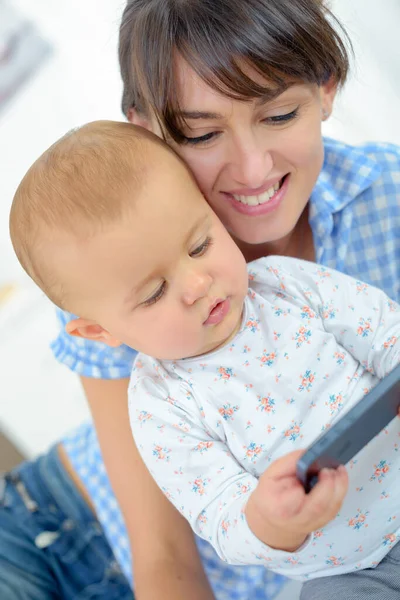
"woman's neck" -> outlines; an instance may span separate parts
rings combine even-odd
[[[315,261],[315,251],[312,232],[308,219],[308,207],[306,207],[299,219],[294,229],[285,237],[273,242],[267,242],[263,244],[254,245],[235,240],[244,255],[247,263],[265,256],[274,255],[288,256],[311,261]]]

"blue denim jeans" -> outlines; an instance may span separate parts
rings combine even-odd
[[[48,600],[52,599],[83,600],[133,600],[133,594],[126,579],[120,570],[99,523],[69,478],[60,461],[55,446],[49,453],[32,462],[25,462],[11,472],[0,479],[0,600]]]

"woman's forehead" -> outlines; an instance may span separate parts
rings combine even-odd
[[[235,99],[232,94],[232,90],[227,90],[226,95],[216,86],[214,87],[206,81],[180,56],[176,56],[174,62],[174,75],[177,99],[179,103],[179,109],[185,113],[198,112],[200,106],[202,113],[209,106],[220,106],[224,112],[229,109]],[[287,80],[286,83],[279,86],[274,82],[269,81],[266,77],[260,74],[255,68],[248,64],[243,63],[240,66],[241,71],[251,80],[264,89],[265,94],[253,97],[263,104],[268,102],[272,102],[288,89],[295,85],[300,85],[301,83]],[[243,102],[251,99],[241,99],[237,98],[236,101]],[[181,114],[186,118],[191,118],[189,114]]]
[[[227,115],[232,109],[233,103],[253,102],[255,106],[268,104],[272,106],[279,103],[283,100],[290,102],[301,95],[309,94],[311,85],[300,82],[287,81],[286,85],[279,87],[264,77],[249,65],[244,65],[243,70],[249,78],[253,79],[257,84],[266,89],[265,94],[252,98],[241,100],[232,98],[229,92],[225,94],[210,85],[196,73],[194,69],[181,57],[176,57],[174,71],[176,87],[176,94],[179,105],[175,114],[184,119],[217,119]]]

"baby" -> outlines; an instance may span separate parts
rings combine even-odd
[[[94,122],[68,134],[47,150],[29,170],[15,194],[10,217],[11,240],[22,266],[55,304],[80,316],[68,332],[116,347],[123,343],[140,350],[132,374],[129,393],[131,426],[142,456],[162,490],[189,521],[195,532],[209,541],[226,561],[239,564],[261,564],[292,578],[307,579],[376,566],[397,542],[400,531],[400,507],[397,494],[400,463],[398,422],[394,421],[345,467],[322,471],[314,489],[307,496],[295,475],[296,462],[304,448],[348,410],[400,362],[400,308],[377,289],[319,265],[283,257],[269,257],[246,265],[242,254],[203,197],[183,162],[157,137],[128,123]]]

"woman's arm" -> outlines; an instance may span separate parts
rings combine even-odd
[[[174,600],[213,600],[214,597],[204,572],[190,526],[161,492],[151,477],[140,457],[133,440],[129,423],[127,397],[128,379],[109,380],[80,377],[92,414],[104,461],[112,486],[125,520],[129,536],[134,566],[135,596],[140,600],[153,600],[157,597]]]

